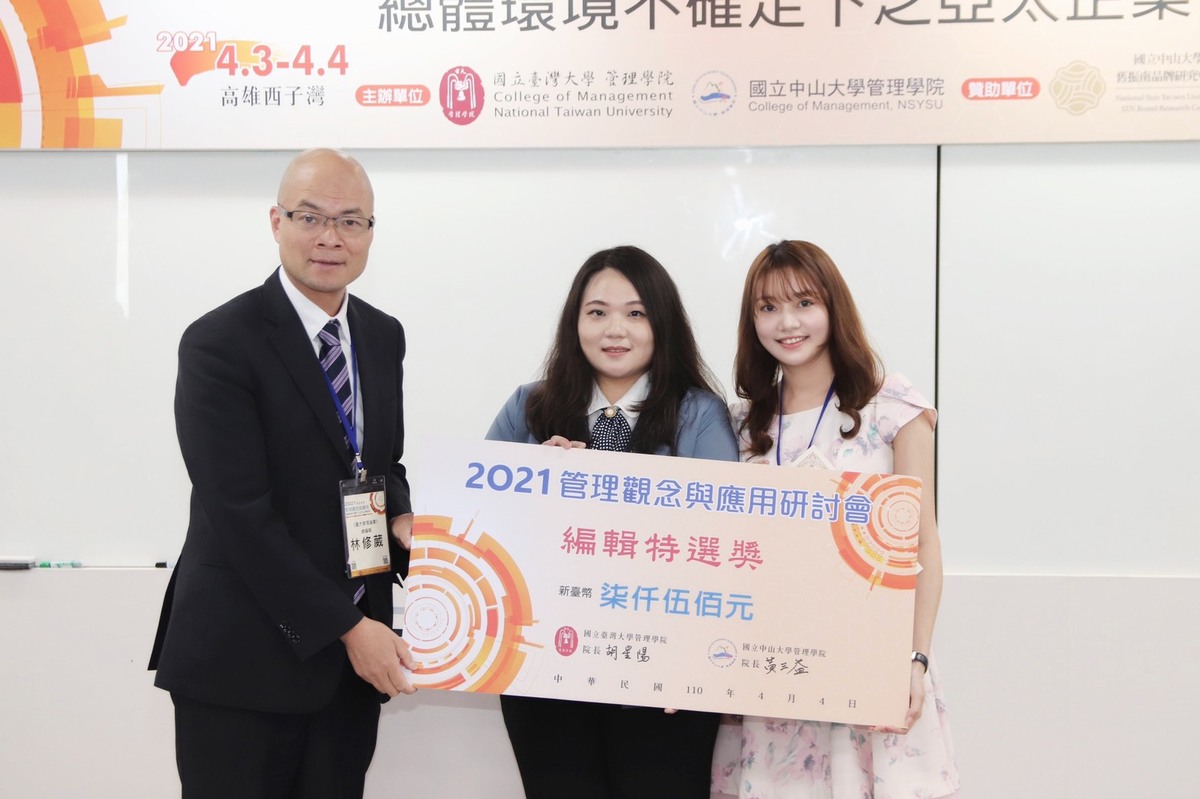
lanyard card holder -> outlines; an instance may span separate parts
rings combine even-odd
[[[389,535],[387,521],[385,482],[382,476],[340,481],[347,578],[353,578],[391,571]]]

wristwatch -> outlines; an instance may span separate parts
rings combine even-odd
[[[911,661],[918,662],[924,667],[925,672],[928,672],[929,664],[928,657],[924,654],[914,650],[911,655]]]

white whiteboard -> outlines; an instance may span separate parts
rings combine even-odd
[[[939,351],[939,511],[949,570],[979,574],[1200,575],[1200,537],[1196,533],[1195,487],[1200,468],[1192,452],[1200,435],[1200,344],[1195,311],[1200,290],[1200,237],[1195,190],[1200,183],[1200,142],[1164,144],[944,148]]]
[[[768,242],[785,237],[810,239],[825,247],[844,270],[888,367],[905,373],[932,397],[934,390],[936,151],[933,147],[654,151],[358,152],[374,181],[378,227],[367,271],[351,290],[404,322],[409,339],[405,398],[414,499],[420,508],[421,434],[438,431],[481,436],[514,386],[536,377],[571,278],[587,255],[622,242],[642,246],[662,261],[678,282],[704,354],[729,393],[741,281],[753,256]],[[264,280],[278,262],[267,214],[289,153],[20,153],[0,153],[0,210],[10,226],[5,254],[9,305],[0,329],[12,352],[0,401],[0,552],[99,565],[145,565],[177,555],[185,533],[189,484],[178,453],[172,410],[178,338],[187,324],[211,308]]]

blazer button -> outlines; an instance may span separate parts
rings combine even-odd
[[[300,637],[289,623],[285,621],[286,622],[280,622],[278,626],[281,631],[288,640],[293,643],[297,643],[300,639]]]

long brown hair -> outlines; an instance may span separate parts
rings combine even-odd
[[[645,308],[653,335],[653,352],[649,366],[650,392],[640,409],[631,439],[631,451],[652,454],[663,444],[675,455],[679,409],[689,389],[696,388],[716,393],[714,378],[702,359],[676,285],[661,264],[648,253],[634,246],[620,246],[595,253],[578,270],[564,303],[552,349],[546,358],[544,381],[532,390],[526,404],[526,428],[541,442],[555,435],[590,442],[586,421],[587,407],[593,392],[594,372],[580,345],[578,327],[584,292],[592,277],[608,267],[622,274],[632,284]]]
[[[751,454],[762,455],[772,447],[773,437],[768,431],[772,418],[779,412],[778,363],[759,341],[755,326],[755,310],[764,285],[773,278],[794,277],[798,284],[812,293],[826,308],[829,318],[828,350],[834,371],[834,386],[840,411],[851,417],[853,423],[849,430],[842,430],[843,439],[854,438],[861,425],[861,410],[882,387],[882,368],[879,358],[869,344],[854,301],[842,275],[828,254],[816,245],[805,241],[785,240],[766,247],[753,261],[745,279],[738,329],[738,346],[735,358],[736,394],[749,402],[749,411],[739,429],[749,440]]]

